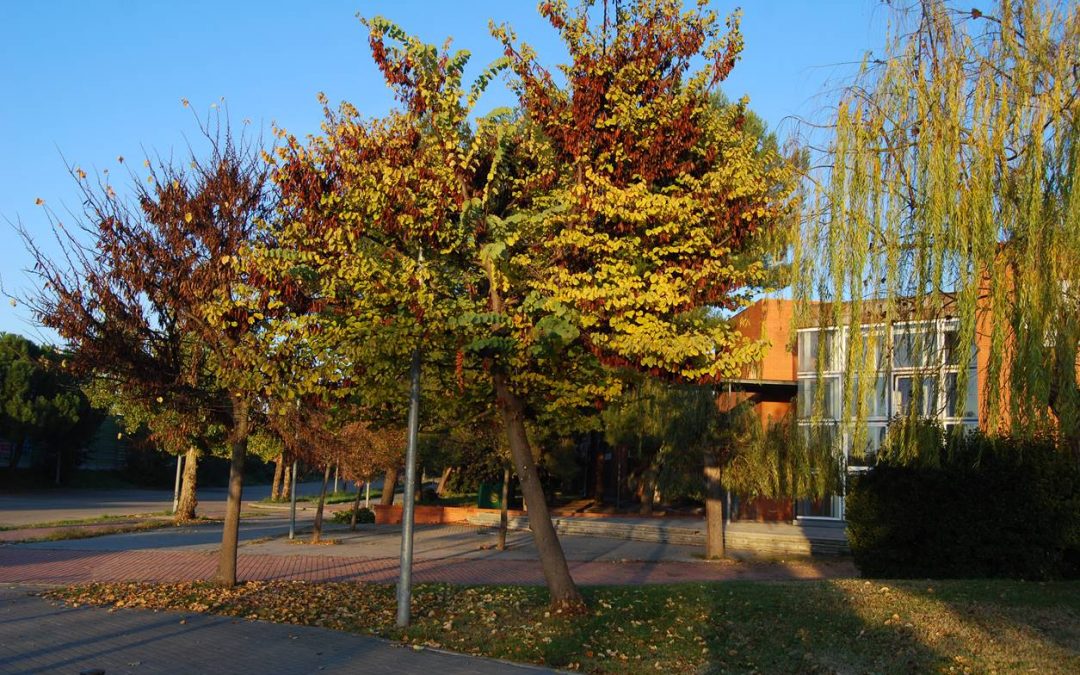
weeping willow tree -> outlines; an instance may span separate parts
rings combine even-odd
[[[782,499],[821,499],[840,491],[843,478],[829,439],[816,437],[822,428],[813,426],[807,434],[802,433],[791,414],[777,420],[762,420],[750,401],[736,405],[721,418],[716,445],[732,449],[723,476],[723,486],[736,495],[749,498]]]
[[[776,420],[762,420],[752,400],[745,400],[726,410],[718,402],[718,392],[710,387],[676,385],[653,378],[645,377],[629,382],[623,395],[602,412],[605,439],[611,446],[623,446],[641,466],[639,474],[643,511],[650,510],[652,489],[658,479],[664,493],[677,492],[698,497],[701,493],[701,464],[708,454],[720,468],[720,483],[724,489],[743,497],[774,499],[819,499],[839,491],[842,479],[829,438],[820,438],[819,427],[803,434],[792,415]]]
[[[1080,194],[1077,188],[1080,70],[1080,5],[1064,2],[999,0],[992,8],[959,10],[940,0],[926,0],[906,13],[897,13],[884,58],[866,60],[855,82],[844,90],[836,107],[824,168],[808,175],[804,217],[794,250],[796,289],[805,325],[848,327],[848,349],[834,352],[845,374],[841,419],[864,420],[875,395],[872,375],[898,346],[887,331],[900,322],[947,318],[955,328],[955,341],[911,345],[912,350],[949,349],[954,363],[977,363],[980,421],[985,430],[1024,436],[1049,433],[1080,459],[1080,400],[1077,345],[1080,338]],[[910,405],[908,414],[933,416],[933,405],[947,405],[932,389],[925,405]],[[970,369],[960,368],[956,391],[965,391]],[[814,410],[821,412],[825,387],[819,387]],[[865,424],[853,424],[853,435],[865,434]]]

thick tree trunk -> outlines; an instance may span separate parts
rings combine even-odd
[[[455,467],[449,466],[444,469],[437,486],[436,492],[439,497],[444,496],[449,479]]]
[[[706,559],[721,558],[726,557],[725,534],[724,494],[722,484],[722,470],[716,454],[707,450],[705,456],[706,504]]]
[[[396,467],[386,469],[380,501],[380,505],[392,505],[394,501],[394,495],[398,478],[399,469]]]
[[[283,472],[283,479],[280,494],[280,500],[286,502],[291,501],[292,495],[292,463],[290,462],[285,464]]]
[[[601,505],[604,500],[604,466],[605,462],[604,455],[601,448],[598,443],[595,448],[594,465],[594,480],[593,485],[594,499],[597,506]]]
[[[502,415],[516,472],[519,478],[524,499],[529,506],[529,521],[553,606],[564,611],[580,612],[585,610],[585,602],[570,574],[564,553],[551,521],[542,487],[526,433],[524,407],[520,399],[513,393],[507,376],[499,371],[492,374],[498,406]]]
[[[353,505],[350,523],[350,531],[356,531],[358,520],[358,511],[359,511],[362,494],[359,488],[359,484],[357,487],[356,496]]]
[[[501,488],[500,513],[500,524],[498,532],[497,550],[501,551],[505,550],[508,525],[508,511],[509,485],[511,473],[509,468],[504,468],[503,481]]]
[[[215,579],[219,584],[230,587],[237,583],[237,560],[238,536],[243,486],[243,472],[248,438],[249,414],[247,399],[233,395],[232,400],[232,431],[230,435],[231,458],[225,520],[217,574]]]
[[[311,542],[312,544],[319,543],[321,539],[325,500],[330,479],[331,473],[331,465],[327,464],[325,468],[320,494],[315,514]]]
[[[279,454],[275,460],[275,470],[272,482],[271,493],[270,497],[272,502],[277,502],[281,497],[281,482],[284,475],[284,460],[283,455]]]
[[[653,511],[653,501],[656,471],[651,464],[643,472],[641,478],[640,515],[652,515]]]
[[[185,455],[182,478],[180,497],[174,519],[178,523],[190,521],[196,519],[197,497],[197,479],[198,449],[190,448]]]

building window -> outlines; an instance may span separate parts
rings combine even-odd
[[[915,414],[925,417],[937,416],[937,380],[931,375],[898,375],[893,378],[893,393],[894,415],[910,415],[913,406],[915,406]]]
[[[816,372],[819,368],[819,358],[821,359],[820,368],[823,372],[833,371],[836,360],[836,333],[832,330],[811,330],[798,333],[798,371],[803,372]]]
[[[851,401],[851,417],[857,417],[859,401],[860,397],[865,403],[865,412],[867,418],[886,418],[890,416],[888,406],[888,389],[886,377],[882,372],[871,375],[867,385],[862,385],[863,379],[860,375],[853,378],[853,391]]]
[[[837,376],[819,378],[815,377],[800,378],[798,382],[798,392],[797,411],[800,418],[820,417],[826,419],[839,419],[839,396],[840,382]]]
[[[964,396],[960,396],[958,391],[959,373],[953,372],[946,373],[944,382],[946,403],[946,416],[952,418],[976,418],[978,414],[978,385],[976,372],[972,371],[967,374]]]
[[[934,340],[934,333],[924,328],[896,328],[893,334],[893,365],[897,368],[926,368],[936,363],[936,358]]]
[[[887,430],[887,423],[877,423],[867,425],[866,435],[861,447],[852,447],[847,463],[849,472],[854,471],[862,471],[872,465],[877,454],[884,442]]]

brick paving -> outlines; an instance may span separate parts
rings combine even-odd
[[[111,611],[101,608],[62,606],[31,595],[29,587],[0,588],[0,673],[13,675],[35,673],[80,673],[99,669],[110,675],[121,673],[176,675],[194,673],[232,674],[269,672],[279,675],[310,673],[363,673],[391,674],[436,672],[445,675],[552,672],[544,669],[432,650],[414,651],[383,640],[313,627],[282,625],[217,616],[136,610]]]
[[[0,548],[0,583],[64,584],[103,581],[142,581],[169,582],[210,579],[216,571],[216,552],[172,550],[91,551],[5,546]],[[584,585],[604,585],[717,581],[741,579],[756,580],[817,579],[855,576],[848,560],[800,561],[765,563],[650,561],[570,561],[570,570],[576,581]],[[398,562],[396,558],[372,558],[326,555],[262,555],[240,554],[238,561],[238,575],[247,580],[351,581],[393,584],[398,579]],[[517,584],[540,585],[545,581],[538,561],[458,558],[416,559],[413,572],[416,582],[441,582],[465,584]]]

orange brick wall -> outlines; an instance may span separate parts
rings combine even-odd
[[[794,311],[794,304],[791,300],[773,299],[763,299],[746,308],[734,318],[734,325],[737,331],[751,339],[764,339],[770,344],[763,359],[745,369],[743,377],[747,379],[778,380],[795,380],[797,363],[794,343],[792,339],[792,323]]]

